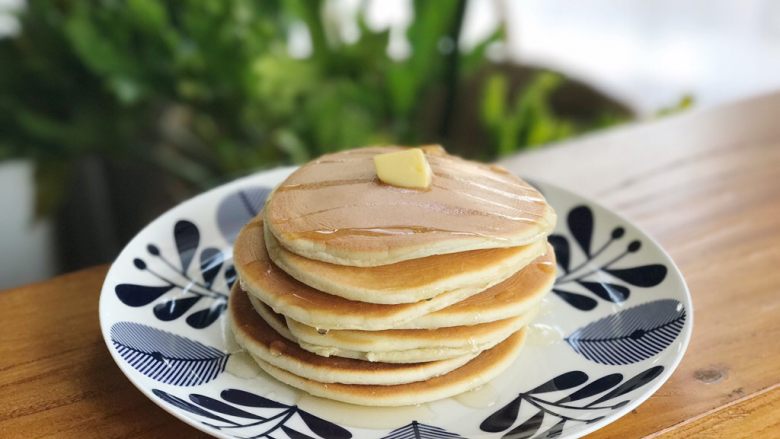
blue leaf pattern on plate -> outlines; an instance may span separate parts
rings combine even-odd
[[[590,208],[586,206],[579,206],[572,209],[567,216],[567,224],[572,235],[586,256],[591,256],[591,243],[594,226],[594,221],[592,212]]]
[[[151,286],[131,284],[120,284],[115,287],[115,292],[120,301],[128,306],[135,307],[145,306],[154,301],[175,287],[171,284],[158,286]]]
[[[159,382],[179,386],[195,386],[211,381],[224,371],[229,355],[215,348],[206,346],[196,341],[142,324],[130,322],[117,322],[111,328],[111,336],[112,342],[118,353],[134,368],[145,375]]]
[[[482,431],[495,433],[507,430],[517,421],[521,404],[527,404],[536,409],[533,415],[501,437],[507,439],[537,439],[558,437],[562,433],[567,422],[590,424],[601,420],[612,412],[628,404],[630,400],[624,400],[605,405],[600,404],[618,398],[651,382],[663,372],[664,367],[659,365],[645,370],[625,381],[622,374],[616,373],[605,375],[592,381],[570,394],[558,399],[542,396],[547,392],[566,390],[577,387],[588,381],[588,375],[581,371],[572,371],[561,374],[529,391],[520,393],[515,399],[486,418],[479,426]],[[538,430],[548,417],[559,421],[547,430],[537,434]],[[586,404],[575,403],[600,394],[604,394],[597,399]],[[581,416],[585,413],[586,417]]]
[[[196,303],[200,301],[201,297],[197,296],[190,297],[185,297],[172,299],[156,305],[153,309],[154,316],[163,321],[169,321],[176,320],[192,308]]]
[[[663,350],[674,341],[684,326],[686,315],[685,309],[679,301],[671,299],[664,299],[632,307],[593,322],[569,335],[566,340],[575,351],[591,361],[608,365],[622,365],[635,363],[650,358]]]
[[[258,186],[250,186],[237,191],[227,196],[221,200],[217,209],[217,221],[219,229],[224,239],[228,242],[232,244],[241,228],[260,212],[271,189],[266,187]]]
[[[236,278],[235,268],[231,265],[225,265],[226,257],[223,251],[214,247],[207,247],[198,252],[201,241],[200,231],[192,221],[180,220],[173,225],[173,238],[179,261],[178,265],[165,255],[158,245],[151,243],[146,246],[149,260],[137,256],[132,261],[136,269],[148,273],[162,283],[161,285],[142,285],[127,283],[117,285],[114,290],[119,300],[128,306],[137,307],[145,306],[159,299],[171,290],[177,290],[182,293],[156,304],[153,308],[153,315],[161,321],[172,321],[184,316],[197,305],[206,307],[193,311],[184,321],[194,329],[203,329],[209,326],[219,318],[227,307],[227,294]],[[201,280],[187,272],[189,268],[198,256],[197,266]],[[216,288],[215,283],[220,273],[223,273],[224,289]]]
[[[458,434],[450,432],[442,428],[424,424],[414,421],[393,431],[380,439],[465,439]]]
[[[218,249],[211,247],[205,249],[201,252],[200,259],[200,265],[201,275],[207,288],[211,288],[217,275],[221,271],[225,258],[223,252]]]
[[[571,237],[584,256],[584,261],[572,267],[572,248],[567,235],[552,234],[548,240],[555,250],[557,261],[562,273],[556,280],[552,292],[569,305],[582,311],[589,311],[598,307],[598,302],[583,292],[572,291],[571,287],[561,287],[565,285],[579,285],[579,289],[586,291],[605,301],[619,303],[628,300],[632,292],[630,286],[648,288],[660,284],[666,277],[668,271],[666,265],[658,264],[617,268],[613,266],[627,257],[640,251],[643,243],[639,240],[633,240],[626,245],[623,251],[610,257],[610,248],[625,236],[625,227],[617,226],[613,228],[607,241],[594,250],[592,241],[595,221],[591,208],[584,205],[574,206],[569,212],[566,223]],[[608,276],[629,285],[623,285],[605,280]]]
[[[279,438],[278,433],[281,429],[291,439],[314,438],[307,433],[302,432],[290,422],[294,415],[298,416],[313,434],[322,439],[349,439],[353,436],[349,430],[314,415],[301,409],[296,405],[289,405],[274,401],[256,394],[237,389],[225,389],[220,394],[220,400],[204,395],[195,393],[189,394],[188,401],[159,389],[153,389],[153,393],[165,402],[196,415],[209,419],[209,422],[200,421],[205,425],[231,434],[235,437],[245,438],[247,437],[272,439]],[[241,419],[236,421],[225,416]]]
[[[593,423],[615,417],[620,409],[648,392],[637,390],[661,377],[668,356],[657,356],[678,338],[687,323],[686,308],[677,300],[665,299],[626,309],[626,305],[649,297],[642,289],[668,297],[666,287],[677,283],[677,279],[656,288],[670,273],[662,258],[654,257],[654,249],[644,253],[643,246],[656,247],[637,231],[603,213],[600,209],[580,202],[556,207],[562,216],[561,227],[548,239],[555,249],[560,272],[553,289],[555,306],[569,315],[593,316],[554,348],[576,362],[571,371],[558,374],[545,382],[525,380],[510,392],[518,396],[483,419],[464,418],[462,428],[455,428],[446,415],[428,425],[415,421],[394,430],[378,431],[369,436],[390,439],[462,438],[478,426],[492,437],[538,439],[579,433]],[[143,375],[167,386],[193,386],[207,383],[193,394],[180,387],[150,388],[159,403],[225,435],[244,438],[347,439],[354,435],[348,429],[303,410],[248,391],[258,387],[243,384],[224,373],[230,354],[196,341],[201,336],[219,331],[231,285],[236,281],[236,270],[231,263],[229,248],[242,226],[260,212],[271,189],[261,185],[251,185],[215,195],[205,210],[182,209],[174,219],[140,239],[147,239],[128,257],[121,258],[125,278],[110,279],[113,299],[146,312],[138,321],[181,321],[182,336],[139,323],[107,321],[112,345],[124,362]],[[640,372],[615,366],[651,359],[653,366]],[[625,310],[596,320],[609,312],[605,308]],[[240,389],[226,389],[224,383],[239,383]],[[206,215],[206,224],[184,218],[200,220]],[[598,308],[604,302],[617,305]],[[166,323],[152,324],[167,329]],[[579,354],[572,357],[569,347]],[[584,314],[577,311],[597,311]]]
[[[231,425],[238,425],[235,422],[216,415],[209,411],[168,393],[158,389],[152,389],[152,392],[163,401],[175,407],[193,414],[201,416]]]
[[[189,221],[181,220],[176,222],[174,229],[174,238],[176,246],[180,259],[180,264],[182,273],[187,271],[198,247],[200,242],[200,234],[196,225]]]

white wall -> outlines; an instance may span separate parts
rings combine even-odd
[[[557,69],[593,84],[628,103],[642,114],[651,115],[660,108],[672,104],[684,94],[692,94],[698,107],[706,107],[780,88],[780,0],[498,0],[471,2],[481,10],[466,19],[471,22],[470,33],[477,33],[495,22],[499,15],[507,16],[509,26],[509,56],[513,59]],[[495,9],[504,10],[503,14],[496,14]]]
[[[32,282],[52,276],[55,272],[55,263],[52,227],[50,221],[34,221],[34,192],[33,167],[28,161],[14,160],[0,163],[0,290]]]
[[[465,48],[489,34],[500,20],[505,20],[508,28],[508,47],[501,53],[512,60],[554,69],[584,81],[618,98],[643,115],[652,115],[659,109],[673,104],[686,94],[693,95],[697,107],[707,107],[780,88],[780,0],[471,0],[468,5],[462,37]],[[411,19],[410,0],[370,0],[367,23],[377,28],[391,27],[391,46],[396,48],[390,52],[404,54],[404,44],[398,40]],[[331,0],[355,8],[360,4],[360,0]]]

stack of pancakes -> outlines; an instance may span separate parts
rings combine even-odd
[[[388,186],[377,179],[372,156],[399,149],[395,147],[374,147],[326,155],[298,169],[271,194],[263,212],[242,229],[234,246],[234,262],[240,279],[230,297],[229,316],[236,339],[268,374],[283,382],[317,396],[362,405],[389,406],[416,404],[451,396],[482,385],[512,364],[525,339],[525,327],[534,316],[538,302],[550,290],[555,274],[554,255],[545,238],[554,229],[555,213],[538,191],[501,168],[466,161],[446,154],[440,147],[423,148],[433,173],[432,185],[426,191]]]

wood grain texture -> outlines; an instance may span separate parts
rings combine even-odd
[[[780,269],[780,124],[776,121],[780,110],[780,92],[714,110],[693,113],[652,123],[623,129],[510,159],[504,164],[521,174],[550,181],[590,197],[628,217],[660,242],[679,266],[692,293],[694,308],[694,333],[685,358],[670,380],[649,400],[626,417],[593,434],[593,438],[641,437],[673,426],[780,383]]]
[[[776,437],[780,429],[780,386],[775,386],[767,390],[743,398],[712,412],[701,416],[667,431],[663,431],[652,437],[662,439],[678,437],[705,437],[715,439],[754,438],[765,438]]]
[[[689,350],[676,373],[652,398],[625,417],[590,436],[594,438],[675,437],[766,437],[776,432],[780,417],[778,387],[780,380],[780,268],[780,122],[780,92],[717,109],[687,114],[601,134],[512,158],[503,164],[522,174],[558,184],[594,198],[628,217],[655,237],[679,265],[691,289],[694,303],[694,333]],[[0,293],[0,310],[6,329],[0,336],[0,437],[205,437],[154,405],[129,383],[113,362],[100,335],[97,310],[99,291],[107,268],[102,266]]]
[[[5,330],[0,331],[0,437],[17,438],[107,438],[208,437],[163,411],[137,390],[123,375],[112,359],[100,333],[97,308],[100,289],[108,267],[101,266],[58,277],[49,281],[0,293],[0,308]]]

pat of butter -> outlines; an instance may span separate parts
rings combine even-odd
[[[387,184],[399,187],[424,189],[430,187],[432,176],[432,172],[430,167],[422,150],[418,148],[414,148],[395,152],[380,154],[373,157],[377,175],[381,181]]]

